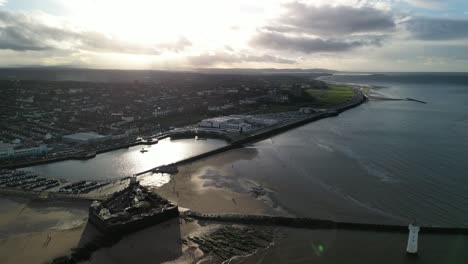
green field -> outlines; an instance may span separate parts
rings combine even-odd
[[[306,90],[305,91],[306,95],[310,96],[308,97],[313,97],[315,98],[320,96],[327,91],[323,89],[308,89]]]
[[[331,85],[329,90],[326,91],[323,95],[319,97],[319,103],[322,105],[327,106],[339,104],[351,100],[354,94],[352,90],[351,86],[343,85]]]

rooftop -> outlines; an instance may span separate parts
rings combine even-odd
[[[99,133],[93,132],[83,132],[81,133],[77,133],[64,136],[64,138],[80,140],[81,140],[100,139],[106,137],[106,136],[98,134]]]

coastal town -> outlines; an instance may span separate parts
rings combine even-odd
[[[1,82],[5,89],[1,113],[0,152],[0,194],[37,199],[41,201],[89,202],[89,221],[105,235],[99,235],[89,242],[99,246],[91,250],[87,244],[69,257],[56,258],[53,263],[73,263],[79,260],[86,260],[90,254],[104,245],[116,243],[121,236],[172,218],[178,218],[180,207],[139,184],[139,177],[154,174],[177,174],[179,165],[223,152],[315,120],[334,116],[365,101],[364,93],[357,87],[328,84],[314,79],[310,76],[251,75],[220,75],[171,73],[157,81],[116,83],[30,81],[11,80]],[[134,146],[142,146],[141,154],[148,152],[144,149],[167,138],[173,140],[189,138],[198,139],[214,138],[224,140],[227,145],[180,160],[174,163],[155,167],[146,171],[135,171],[133,175],[119,175],[115,179],[99,180],[70,180],[65,177],[56,178],[21,169],[29,166],[69,160],[85,160],[94,158],[101,153]],[[272,242],[272,234],[248,227],[225,227],[203,238],[189,237],[185,241],[186,245],[197,245],[206,253],[212,252],[221,262],[237,255],[250,254]],[[251,194],[258,198],[266,193],[261,186],[254,186]],[[216,240],[220,243],[234,243],[234,247],[215,247],[211,243]],[[181,215],[187,221],[198,216],[188,210]],[[242,244],[239,239],[248,239],[251,244]],[[250,230],[250,235],[244,236],[241,230]],[[52,239],[48,234],[47,246]]]
[[[8,95],[2,107],[1,144],[0,193],[9,196],[27,197],[35,201],[77,203],[85,202],[89,205],[87,221],[95,231],[85,231],[80,235],[84,242],[69,255],[55,256],[50,263],[57,264],[80,263],[101,252],[103,248],[114,247],[120,240],[161,224],[182,227],[195,221],[198,230],[200,220],[214,228],[203,231],[202,235],[190,233],[181,236],[175,231],[169,235],[176,235],[175,247],[184,251],[182,258],[189,257],[190,262],[211,259],[211,263],[220,263],[271,248],[278,233],[271,228],[338,229],[401,233],[409,228],[400,222],[376,224],[344,222],[322,219],[285,216],[279,212],[270,211],[269,215],[247,214],[205,213],[183,207],[159,194],[147,186],[141,185],[140,180],[156,175],[169,175],[174,185],[170,197],[180,197],[175,188],[176,176],[181,177],[189,164],[245,145],[320,119],[334,117],[375,97],[365,87],[321,82],[311,77],[272,75],[259,76],[237,75],[230,76],[218,75],[182,74],[186,79],[166,76],[159,81],[115,83],[24,81],[3,81]],[[22,169],[25,167],[69,160],[89,160],[102,153],[135,146],[142,146],[141,155],[148,152],[147,148],[163,140],[196,139],[223,139],[225,145],[166,164],[105,180],[91,179],[78,181],[51,177]],[[247,191],[247,198],[260,201],[267,199],[269,190],[260,184],[252,183]],[[411,224],[407,253],[416,255],[419,226]],[[445,234],[468,232],[463,228],[427,227],[421,227],[425,233]],[[53,238],[49,233],[43,246],[47,248]],[[237,207],[237,200],[233,196],[232,204]],[[320,251],[321,244],[315,250]]]
[[[323,111],[352,99],[353,93],[350,88],[344,88],[344,97],[337,99],[332,94],[331,100],[321,99],[328,96],[329,87],[326,83],[302,76],[267,75],[263,76],[236,75],[232,76],[218,75],[173,73],[161,76],[157,81],[118,83],[64,82],[7,80],[1,82],[3,89],[1,109],[0,151],[1,167],[8,168],[22,167],[31,164],[74,158],[79,159],[91,158],[99,153],[123,147],[145,143],[157,143],[157,139],[169,136],[176,137],[185,131],[197,129],[198,133],[229,138],[237,134],[248,133],[286,121],[301,118],[305,115]]]
[[[364,101],[364,95],[359,89],[348,86],[330,85],[307,76],[262,75],[257,76],[243,75],[227,75],[184,73],[166,73],[157,81],[116,83],[24,81],[17,80],[1,81],[6,88],[1,111],[0,154],[1,163],[0,188],[5,192],[20,192],[52,198],[101,198],[123,188],[132,175],[118,175],[115,180],[91,180],[71,181],[64,178],[58,179],[20,169],[28,166],[72,159],[83,160],[94,158],[97,154],[131,146],[143,145],[142,153],[146,152],[143,146],[150,146],[165,138],[173,140],[184,138],[218,138],[226,141],[228,146],[187,158],[191,160],[221,152],[246,143],[311,121],[330,116]],[[134,171],[135,176],[151,172],[174,173],[173,169],[166,170],[164,166],[145,171]]]

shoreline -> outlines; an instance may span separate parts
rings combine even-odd
[[[279,126],[266,128],[264,131],[257,132],[233,141],[223,147],[210,151],[189,157],[172,163],[159,166],[134,174],[136,177],[150,172],[156,171],[160,168],[170,166],[176,166],[181,165],[202,159],[216,155],[227,151],[233,149],[242,147],[246,144],[250,144],[256,142],[301,126],[313,122],[330,117],[334,117],[347,110],[351,109],[360,105],[367,101],[367,97],[358,87],[353,87],[353,91],[358,98],[353,98],[353,100],[343,105],[330,108],[325,112],[321,113],[302,119],[293,121]]]
[[[356,86],[353,86],[354,98],[349,102],[328,108],[326,112],[315,115],[304,119],[298,120],[273,128],[269,127],[262,131],[243,137],[237,139],[229,137],[222,137],[220,138],[230,143],[226,147],[232,146],[229,148],[223,149],[220,153],[233,148],[240,147],[244,144],[254,142],[283,132],[324,118],[336,116],[345,111],[358,106],[366,101],[368,96]],[[186,135],[180,136],[169,133],[166,133],[159,136],[151,137],[153,139],[156,137],[157,141],[137,141],[86,151],[63,156],[29,161],[22,161],[5,165],[0,165],[0,169],[15,169],[51,163],[69,160],[80,160],[93,158],[98,154],[100,154],[126,148],[142,145],[153,145],[158,143],[158,141],[167,138],[172,138],[176,139],[189,138],[196,136],[196,134],[189,133]],[[191,161],[189,156],[187,162]],[[144,173],[139,173],[136,175],[140,175]],[[356,102],[356,97],[358,97]],[[151,169],[152,170],[158,167]]]

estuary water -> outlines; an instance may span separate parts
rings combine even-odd
[[[389,222],[406,224],[413,221],[426,225],[455,226],[468,226],[468,74],[387,74],[382,75],[339,75],[322,78],[329,81],[380,86],[373,91],[394,98],[412,98],[429,102],[425,104],[407,101],[371,101],[341,114],[337,117],[320,120],[251,145],[245,148],[231,151],[212,158],[213,165],[199,178],[225,183],[225,186],[233,186],[236,180],[240,186],[249,186],[253,183],[264,186],[275,206],[295,215],[350,221],[382,223],[386,218]],[[210,159],[203,163],[210,167]]]
[[[393,98],[413,98],[428,102],[427,104],[405,101],[371,101],[346,112],[335,118],[324,119],[251,146],[257,150],[256,163],[265,163],[270,175],[276,172],[284,173],[273,186],[285,190],[287,194],[275,193],[281,201],[296,214],[307,215],[322,205],[326,205],[331,196],[340,196],[354,205],[387,215],[403,221],[417,221],[425,224],[468,226],[468,74],[381,74],[377,75],[337,75],[322,78],[323,80],[379,86],[374,91]],[[333,217],[339,217],[343,211],[339,205],[333,205],[335,209],[325,209]],[[294,183],[294,188],[287,188],[279,183],[281,178],[286,182]],[[320,191],[326,194],[317,196],[311,193]],[[261,177],[262,181],[269,182],[268,177]],[[296,176],[298,180],[288,181],[288,179]]]
[[[468,74],[373,74],[367,75],[338,75],[323,77],[322,80],[378,86],[371,89],[375,92],[393,98],[412,98],[426,101],[427,104],[405,101],[383,101],[373,100],[343,113],[336,117],[320,120],[239,149],[232,150],[204,160],[205,168],[199,178],[214,182],[211,186],[231,188],[237,191],[247,191],[252,184],[263,185],[268,191],[268,196],[274,206],[294,215],[316,217],[348,221],[373,222],[389,219],[394,222],[403,223],[414,221],[427,225],[454,226],[468,226]],[[67,161],[37,166],[30,168],[44,175],[72,179],[109,179],[127,176],[153,167],[171,162],[224,145],[223,141],[165,140],[151,147],[149,152],[142,154],[139,147],[119,150],[99,155],[95,158],[87,161]]]
[[[141,145],[99,154],[95,158],[87,160],[70,160],[40,165],[25,168],[25,170],[30,170],[45,176],[75,181],[78,180],[95,180],[116,179],[123,178],[150,169],[154,167],[171,163],[187,158],[191,156],[209,151],[220,147],[226,145],[225,141],[213,139],[202,140],[188,139],[181,139],[177,140],[163,139],[156,144],[148,146]],[[147,152],[140,152],[143,147]]]

